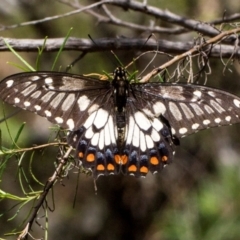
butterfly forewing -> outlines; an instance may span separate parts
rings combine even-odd
[[[102,81],[90,78],[85,78],[84,76],[80,76],[55,72],[33,72],[31,73],[22,73],[11,76],[3,80],[1,83],[0,95],[3,100],[9,103],[24,109],[37,113],[38,115],[43,116],[53,123],[58,123],[61,127],[73,130],[78,129],[86,120],[91,113],[95,111],[108,101],[112,90],[109,81]]]
[[[170,84],[149,83],[145,84],[133,84],[132,87],[135,95],[137,107],[143,109],[147,116],[151,117],[159,114],[164,116],[171,126],[172,134],[178,137],[183,137],[203,129],[236,123],[240,121],[240,98],[224,91],[203,86],[188,84]]]
[[[108,81],[102,81],[78,75],[54,72],[42,72],[22,73],[10,76],[0,82],[0,98],[9,103],[19,107],[36,113],[45,117],[50,121],[70,130],[67,143],[76,149],[76,158],[80,160],[83,166],[92,170],[95,177],[102,175],[117,174],[121,169],[124,173],[136,176],[144,176],[150,171],[154,173],[159,172],[161,168],[172,161],[174,153],[174,146],[179,144],[179,138],[207,128],[236,123],[240,121],[240,98],[223,91],[198,85],[174,83],[137,83],[129,84],[124,69],[117,68],[112,82]]]

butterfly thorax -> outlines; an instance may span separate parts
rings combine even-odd
[[[112,81],[112,85],[114,88],[114,102],[115,106],[117,131],[118,135],[117,142],[119,149],[120,147],[121,150],[124,145],[125,134],[126,120],[125,111],[127,100],[129,88],[129,83],[127,79],[125,70],[119,67],[115,70],[114,75],[114,80]]]

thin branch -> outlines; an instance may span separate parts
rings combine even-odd
[[[188,56],[190,56],[209,45],[214,44],[226,37],[230,35],[236,34],[236,33],[240,32],[240,28],[236,28],[238,29],[235,29],[223,32],[216,36],[199,45],[195,45],[194,47],[180,55],[175,56],[174,58],[160,66],[151,71],[151,72],[143,77],[140,82],[147,82],[154,76],[171,65]],[[233,49],[239,52],[239,49],[235,49],[236,47],[235,45]],[[228,57],[232,57],[233,53],[234,52],[234,56],[236,56],[234,50],[231,56]],[[208,55],[211,56],[211,54]],[[213,48],[214,50],[214,45]]]
[[[219,32],[212,26],[211,26],[207,23],[202,23],[198,21],[193,19],[189,19],[185,17],[180,16],[167,10],[162,10],[156,7],[151,6],[147,6],[143,3],[138,2],[134,1],[118,0],[114,0],[107,2],[110,4],[133,10],[152,16],[158,19],[160,19],[169,23],[175,24],[190,30],[196,31],[208,36],[213,36],[218,34]]]
[[[4,151],[0,150],[0,156],[9,154],[13,154],[14,152],[14,154],[28,151],[32,151],[38,149],[45,148],[51,146],[56,146],[63,145],[68,146],[68,144],[64,142],[52,142],[54,143],[49,143],[36,146],[27,148],[16,149],[12,149],[8,151]]]
[[[2,31],[10,29],[22,27],[26,26],[33,25],[41,23],[58,19],[74,15],[92,8],[96,7],[105,3],[109,1],[110,0],[105,0],[92,4],[89,5],[80,9],[75,10],[64,14],[58,15],[53,16],[44,18],[42,19],[25,22],[18,24],[16,24],[8,26],[2,26],[0,29],[0,31]]]
[[[214,20],[210,22],[211,24],[215,25],[225,23],[233,23],[235,21],[239,21],[240,19],[240,13],[236,13],[234,14],[233,14],[227,17],[222,17],[224,18]]]
[[[53,174],[48,180],[44,187],[44,189],[32,213],[26,226],[22,231],[20,235],[18,236],[18,240],[24,239],[27,235],[31,229],[33,223],[37,216],[39,210],[42,206],[46,199],[48,193],[52,188],[58,179],[68,159],[68,157],[71,151],[72,151],[72,147],[70,147],[61,160],[57,168]]]
[[[185,43],[177,41],[159,40],[157,42],[150,39],[146,44],[146,39],[132,38],[118,38],[120,39],[112,38],[103,38],[94,40],[95,43],[88,39],[82,39],[70,37],[66,43],[64,50],[67,51],[72,50],[76,51],[89,52],[94,52],[125,50],[135,49],[143,52],[148,51],[156,50],[158,45],[158,49],[163,52],[175,54],[180,54],[185,52],[192,48],[196,44],[193,42],[187,42]],[[16,51],[22,52],[20,51],[36,52],[43,46],[45,39],[22,39],[4,38]],[[235,46],[217,44],[213,46],[210,56],[213,57],[218,57],[229,58],[234,51],[235,56],[240,56],[240,50],[235,48]],[[46,40],[44,51],[47,52],[54,52],[59,50],[62,45],[64,38],[52,38]],[[0,39],[0,51],[9,51],[9,48],[5,44],[2,37]],[[230,30],[233,32],[238,31],[237,29],[235,30]]]

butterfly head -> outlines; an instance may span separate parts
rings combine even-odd
[[[124,68],[120,67],[117,67],[114,72],[113,75],[114,73],[114,78],[115,82],[117,80],[121,80],[126,81],[127,79],[127,74]]]

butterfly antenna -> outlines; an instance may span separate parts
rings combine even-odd
[[[146,44],[149,39],[153,36],[156,41],[156,44],[157,48],[155,53],[153,57],[149,63],[147,65],[141,72],[139,75],[140,76],[144,73],[151,63],[153,62],[157,55],[159,50],[159,47],[157,43],[157,39],[155,35],[153,34],[151,34],[148,38],[144,44]]]
[[[111,50],[110,52],[114,55],[115,59],[117,59],[118,65],[117,66],[115,65],[114,67],[118,67],[120,64],[121,68],[123,65],[119,58],[117,57],[115,53]],[[97,46],[100,47],[97,43],[98,42],[94,41],[94,40],[89,34],[88,36],[93,43]],[[112,61],[112,60],[109,56],[108,54],[107,56],[109,60],[110,58],[111,63]]]
[[[78,57],[71,63],[66,67],[66,72],[67,72],[72,68],[73,68],[75,64],[83,58],[87,53],[86,51],[85,51],[81,53],[79,57]]]

